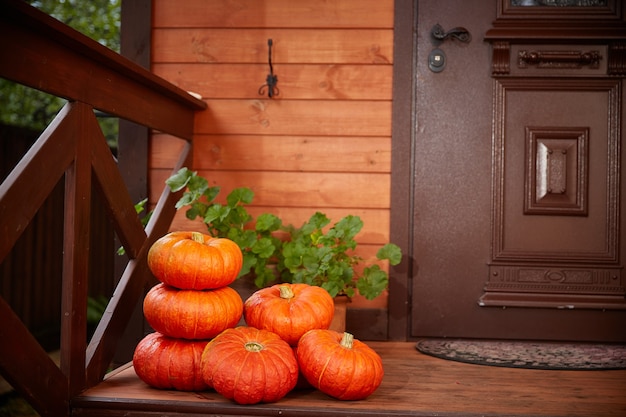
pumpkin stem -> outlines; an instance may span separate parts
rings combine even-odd
[[[191,237],[193,241],[203,244],[204,244],[204,237],[202,233],[198,232],[192,232],[192,233]]]
[[[294,294],[292,288],[288,285],[281,285],[279,286],[280,298],[286,299],[290,299],[294,297]]]
[[[264,349],[264,347],[261,343],[255,342],[246,342],[244,346],[246,350],[247,350],[250,352],[258,352]]]
[[[350,333],[346,332],[344,332],[340,343],[341,346],[348,349],[352,349],[353,345],[354,336]]]

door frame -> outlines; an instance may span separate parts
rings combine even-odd
[[[416,65],[417,37],[416,27],[418,8],[417,1],[394,1],[394,27],[392,105],[391,187],[390,218],[390,240],[400,246],[405,256],[400,264],[389,269],[390,278],[388,306],[388,340],[409,340],[411,325],[412,281],[414,273],[413,246],[413,215],[415,130],[414,132],[416,110],[414,69]]]

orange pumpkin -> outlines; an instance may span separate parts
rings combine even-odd
[[[202,355],[201,370],[205,382],[223,396],[240,404],[253,404],[261,402],[274,402],[284,397],[296,384],[298,377],[298,366],[292,348],[277,335],[272,332],[245,326],[228,329],[208,343]]]
[[[271,331],[277,334],[292,346],[296,346],[301,336],[311,329],[326,329],[330,326],[334,313],[334,305],[332,297],[323,288],[302,283],[294,284],[284,283],[261,289],[251,295],[244,304],[244,317],[247,325],[254,327]]]
[[[218,288],[229,285],[236,279],[242,267],[243,257],[241,250],[238,245],[231,240],[223,238],[214,238],[203,233],[181,231],[183,232],[172,232],[158,239],[151,247],[148,254],[148,265],[155,277],[161,281],[177,288],[200,290]]]
[[[342,334],[336,331],[319,329],[307,332],[300,340],[297,347],[297,357],[300,371],[311,385],[330,396],[342,400],[357,400],[364,399],[373,393],[381,383],[384,372],[381,358],[375,351],[365,344],[353,338],[351,334],[346,332]]]
[[[147,384],[155,388],[168,389],[174,389],[182,391],[202,391],[208,388],[202,377],[200,367],[202,353],[209,340],[186,340],[171,338],[157,332],[153,332],[144,337],[136,346],[133,357],[133,366],[138,377]]]
[[[190,339],[211,339],[227,328],[235,326],[242,317],[243,307],[243,302],[238,292],[230,287],[224,287],[212,290],[182,290],[160,283],[153,287],[147,294],[144,300],[143,309],[145,318],[152,328],[157,331],[171,337]]]

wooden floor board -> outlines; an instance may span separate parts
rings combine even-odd
[[[586,371],[551,371],[503,368],[466,364],[434,358],[417,352],[412,342],[368,342],[383,358],[385,376],[379,389],[366,400],[346,402],[333,399],[315,390],[293,391],[277,403],[241,406],[229,401],[212,391],[190,393],[152,389],[139,380],[131,366],[119,370],[97,386],[87,391],[72,403],[73,416],[140,416],[195,415],[287,416],[360,416],[450,416],[545,416],[626,417],[626,370]]]

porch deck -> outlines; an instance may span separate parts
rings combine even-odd
[[[229,401],[212,391],[192,393],[152,389],[139,380],[130,364],[115,371],[98,385],[86,391],[72,401],[72,416],[228,415],[251,416],[422,416],[567,416],[603,417],[626,415],[626,370],[594,371],[548,371],[491,367],[446,361],[421,354],[415,348],[414,342],[370,342],[369,345],[382,356],[386,374],[379,389],[365,401],[341,402],[312,389],[293,391],[277,403],[241,406]]]

